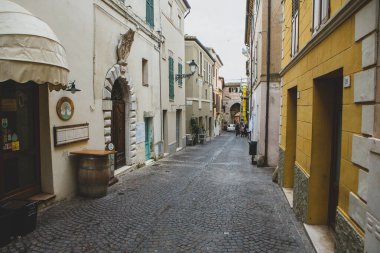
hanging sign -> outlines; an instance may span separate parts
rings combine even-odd
[[[17,100],[15,99],[1,99],[1,106],[0,106],[2,111],[17,111]]]

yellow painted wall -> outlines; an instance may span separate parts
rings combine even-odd
[[[343,104],[341,166],[339,198],[339,207],[343,212],[348,213],[349,193],[351,191],[357,194],[358,188],[358,167],[351,162],[352,146],[352,138],[353,134],[360,134],[361,130],[361,105],[354,104],[354,74],[361,71],[361,42],[355,44],[354,37],[355,25],[353,16],[340,26],[328,37],[299,61],[296,65],[283,75],[282,80],[282,98],[283,104],[281,110],[282,117],[281,136],[281,148],[285,150],[286,144],[287,100],[288,90],[296,85],[301,97],[297,100],[297,130],[296,153],[296,163],[310,176],[311,160],[313,149],[324,148],[318,146],[312,145],[312,128],[313,124],[312,120],[313,104],[313,85],[314,79],[334,71],[343,67],[343,76],[349,75],[351,79],[351,87],[343,89]],[[309,42],[312,37],[311,27],[312,25],[312,1],[300,1],[299,22],[300,33],[299,44],[299,52]],[[290,55],[291,47],[291,0],[285,0],[284,45],[283,43],[284,56],[282,63],[282,69],[292,60]],[[330,16],[335,15],[347,0],[335,0],[330,2],[331,12]]]

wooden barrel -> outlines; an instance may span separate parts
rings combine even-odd
[[[107,156],[81,156],[79,161],[78,180],[79,191],[80,195],[87,197],[102,197],[107,195],[108,184],[110,176],[109,165],[109,161]]]

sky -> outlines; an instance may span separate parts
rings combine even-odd
[[[196,36],[204,46],[214,48],[221,58],[224,65],[221,69],[220,74],[224,77],[226,82],[242,78],[246,78],[245,71],[245,63],[246,59],[242,54],[242,49],[244,45],[245,17],[246,0],[188,0],[192,10],[185,20],[185,34]]]

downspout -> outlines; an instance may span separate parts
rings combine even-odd
[[[253,57],[253,53],[254,31],[254,25],[255,25],[253,21],[254,17],[253,13],[251,17],[252,18],[251,23],[250,50],[250,88],[251,86],[250,93],[250,108],[249,119],[251,123],[251,119],[253,112],[253,65],[254,61]],[[250,141],[252,141],[252,134],[254,129],[254,125],[251,126],[252,131],[251,129]]]
[[[271,0],[268,0],[268,16],[267,43],[267,81],[266,102],[266,108],[265,129],[265,150],[264,163],[267,167],[268,163],[268,131],[269,125],[268,127],[269,115],[269,100],[270,80],[270,63],[271,65],[270,59],[271,53],[270,55],[271,37]]]
[[[162,36],[163,38],[162,29],[161,10],[159,7],[159,25],[160,29],[159,38],[159,75],[160,95],[160,107],[161,127],[161,137],[162,151],[163,155],[165,152],[164,133],[164,127],[163,127],[165,124],[163,117],[163,112],[162,107],[163,109],[162,102],[162,60],[161,56],[162,44]],[[161,6],[161,1],[159,0],[159,6]]]

